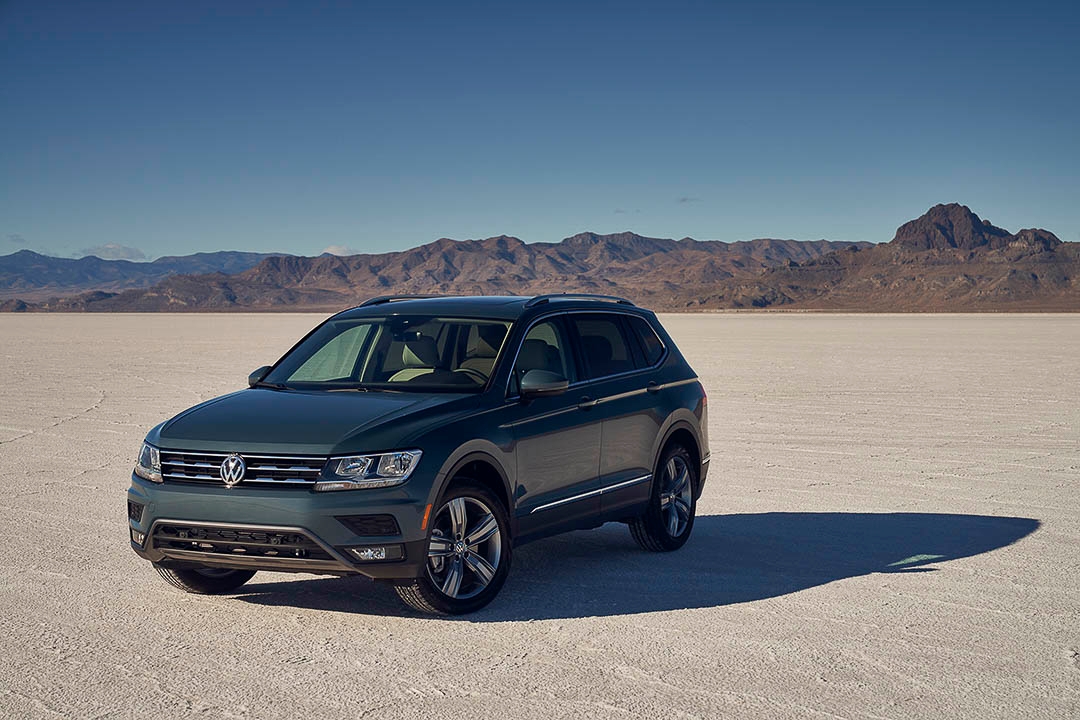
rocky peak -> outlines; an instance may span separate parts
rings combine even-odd
[[[953,203],[935,205],[924,215],[899,227],[891,244],[914,250],[945,250],[952,249],[971,250],[983,247],[994,249],[1006,247],[1013,238],[1009,232],[981,219],[966,206]]]

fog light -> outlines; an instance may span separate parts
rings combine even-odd
[[[367,561],[376,560],[386,560],[386,548],[382,546],[379,547],[369,547],[354,549],[353,552],[359,559]]]
[[[359,560],[365,562],[390,561],[399,560],[403,558],[403,553],[402,546],[398,545],[384,545],[380,546],[369,546],[349,548],[349,552]]]
[[[143,546],[146,538],[145,534],[134,529],[130,529],[131,538],[133,542],[140,546]]]

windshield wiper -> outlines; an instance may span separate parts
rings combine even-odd
[[[276,390],[286,390],[290,388],[282,383],[277,383],[261,381],[257,383],[252,387],[263,387]]]

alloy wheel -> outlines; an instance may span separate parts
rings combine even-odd
[[[678,537],[685,532],[691,517],[692,499],[692,487],[689,469],[685,460],[677,455],[673,455],[664,467],[661,480],[660,507],[665,529],[670,537]]]
[[[428,552],[427,572],[430,580],[444,596],[457,600],[465,600],[476,596],[490,584],[498,570],[503,551],[502,536],[497,519],[491,509],[481,500],[471,497],[455,497],[445,504],[435,516]]]

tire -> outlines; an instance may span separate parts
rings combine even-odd
[[[255,571],[213,568],[173,569],[154,564],[154,568],[164,580],[175,587],[190,593],[199,594],[222,594],[232,592],[246,583],[255,575]]]
[[[424,614],[455,615],[473,612],[487,605],[498,593],[504,583],[510,568],[512,552],[509,517],[501,501],[485,488],[471,482],[462,482],[452,486],[438,504],[438,511],[433,513],[428,536],[429,546],[428,560],[417,578],[394,586],[403,603]]]
[[[629,526],[633,538],[643,549],[654,552],[667,552],[679,549],[686,543],[693,529],[696,507],[695,489],[698,482],[699,471],[690,452],[681,445],[672,445],[663,453],[655,471],[649,503],[644,513],[630,521]]]

